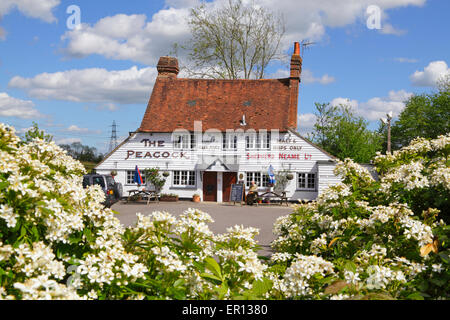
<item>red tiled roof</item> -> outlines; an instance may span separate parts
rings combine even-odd
[[[246,80],[187,79],[175,77],[178,73],[178,64],[175,58],[162,57],[158,66],[159,74],[157,78],[144,116],[139,131],[144,132],[172,132],[176,129],[184,129],[194,132],[194,121],[202,121],[202,130],[217,129],[223,131],[230,129],[253,129],[258,130],[262,129],[286,131],[290,128],[296,129],[297,121],[297,109],[299,80],[301,69],[301,59],[299,54],[294,53],[291,65],[291,78],[281,79]],[[240,122],[245,114],[247,126],[241,126]],[[160,64],[165,63],[165,67]]]

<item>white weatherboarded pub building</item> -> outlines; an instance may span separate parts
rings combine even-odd
[[[117,171],[116,181],[123,183],[124,195],[130,190],[138,188],[133,181],[135,166],[142,172],[147,168],[159,168],[161,172],[169,172],[162,194],[176,194],[181,198],[190,198],[197,193],[203,201],[226,202],[230,200],[231,184],[244,182],[248,188],[253,180],[259,187],[260,194],[269,191],[268,169],[271,165],[275,174],[289,171],[293,176],[284,189],[289,200],[313,200],[329,185],[341,180],[332,173],[336,163],[334,157],[310,142],[297,133],[297,106],[302,62],[299,45],[296,42],[291,62],[290,78],[280,79],[242,80],[191,79],[177,77],[179,71],[177,58],[161,57],[157,66],[158,74],[141,126],[124,141],[96,167],[97,173],[106,174]]]

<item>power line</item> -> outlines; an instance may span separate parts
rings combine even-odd
[[[117,137],[117,126],[115,120],[113,120],[112,129],[111,137],[110,139],[109,152],[111,152],[116,148],[118,144]]]

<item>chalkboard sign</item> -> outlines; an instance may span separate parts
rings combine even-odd
[[[232,184],[231,186],[231,190],[230,201],[233,202],[239,202],[239,203],[243,201],[243,197],[245,192],[245,188],[244,184]]]

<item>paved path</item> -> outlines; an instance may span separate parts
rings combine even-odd
[[[256,239],[262,248],[258,253],[262,255],[271,255],[270,244],[275,238],[272,232],[274,222],[278,217],[289,214],[293,211],[292,207],[275,205],[251,206],[244,206],[229,204],[207,203],[209,202],[196,203],[188,201],[181,201],[177,202],[169,202],[151,203],[147,206],[145,202],[139,203],[130,203],[126,204],[119,202],[112,206],[112,209],[120,213],[117,217],[126,226],[133,225],[136,221],[136,213],[139,212],[145,215],[155,211],[166,211],[176,216],[180,215],[183,211],[189,208],[197,208],[211,215],[215,222],[209,225],[210,229],[215,233],[224,233],[228,227],[236,225],[242,225],[246,227],[254,227],[260,229],[260,232]]]

